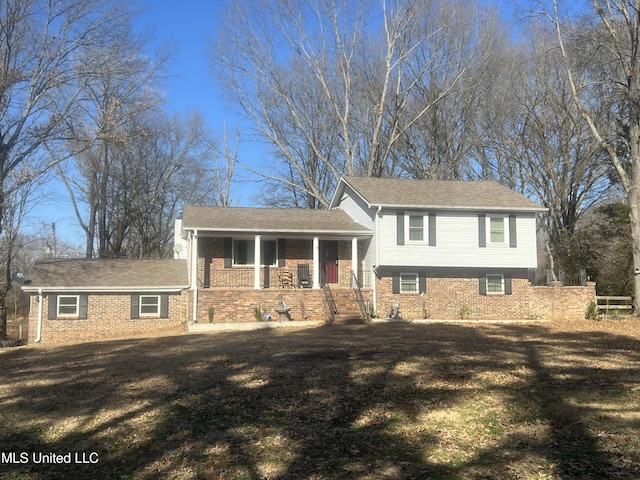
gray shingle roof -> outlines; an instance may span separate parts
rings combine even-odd
[[[185,206],[183,213],[183,228],[226,232],[286,233],[321,234],[371,234],[372,232],[354,221],[344,212],[340,210],[277,209],[261,208],[229,207],[207,207]]]
[[[91,291],[113,291],[178,290],[188,287],[187,268],[186,260],[160,259],[49,259],[36,262],[27,276],[30,283],[22,287],[26,291],[36,291],[40,288],[51,290],[57,288],[64,290]]]
[[[361,195],[370,206],[435,208],[448,209],[490,209],[545,211],[541,206],[518,193],[492,181],[451,181],[429,180],[389,179],[346,176],[342,180],[349,185]],[[333,201],[338,201],[342,192],[338,191]]]

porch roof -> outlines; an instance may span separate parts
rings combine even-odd
[[[287,234],[355,236],[371,236],[373,232],[354,221],[342,210],[279,209],[269,208],[223,207],[211,207],[185,206],[183,213],[183,229],[216,232],[237,232],[261,234],[267,233],[274,234]]]
[[[53,259],[41,260],[35,263],[28,275],[29,283],[22,287],[25,292],[36,292],[40,289],[47,291],[108,292],[139,291],[143,292],[178,291],[188,287],[187,266],[186,260],[160,259],[133,259],[116,258],[112,259]]]

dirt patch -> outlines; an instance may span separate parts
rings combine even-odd
[[[338,326],[296,330],[270,330],[218,333],[95,343],[58,347],[26,347],[0,350],[0,479],[85,478],[150,479],[154,478],[307,479],[393,479],[640,478],[640,321],[584,321],[559,324],[514,325],[462,324],[378,324],[356,329]]]

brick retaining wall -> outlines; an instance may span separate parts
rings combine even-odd
[[[265,289],[261,290],[245,289],[226,290],[222,289],[198,290],[198,323],[209,323],[208,312],[209,307],[213,308],[213,323],[244,322],[256,322],[255,311],[258,307],[262,313],[269,312],[272,317],[277,319],[279,315],[276,311],[281,296],[289,309],[291,320],[318,321],[325,321],[328,317],[328,311],[323,290],[309,289]],[[191,291],[189,296],[191,304],[192,293]]]

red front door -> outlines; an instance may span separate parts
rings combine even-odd
[[[327,283],[334,284],[338,283],[338,241],[320,241],[320,252],[321,268],[325,275]]]

